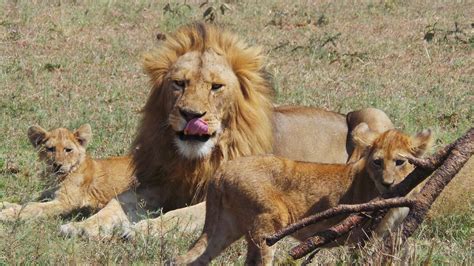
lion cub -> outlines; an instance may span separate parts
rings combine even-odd
[[[363,123],[354,129],[353,136],[354,142],[363,148],[362,158],[351,164],[324,164],[295,161],[270,155],[243,157],[224,164],[217,173],[210,184],[206,200],[206,215],[205,224],[202,234],[192,248],[184,255],[177,258],[174,262],[178,264],[206,264],[239,238],[244,236],[248,244],[246,264],[271,264],[275,247],[268,247],[263,238],[300,219],[340,204],[354,204],[366,202],[374,198],[405,178],[413,168],[403,156],[421,156],[431,143],[431,131],[426,130],[413,137],[408,136],[396,130],[389,130],[381,134],[373,132]],[[317,232],[337,223],[346,217],[341,216],[315,224],[296,233],[293,237],[302,240]]]
[[[33,126],[28,129],[28,137],[33,146],[37,149],[40,160],[46,164],[45,175],[55,179],[59,183],[56,191],[52,193],[52,200],[45,202],[32,202],[22,205],[7,203],[0,204],[0,208],[7,207],[0,211],[0,220],[26,219],[67,214],[76,209],[86,207],[94,209],[99,209],[103,207],[113,198],[130,187],[134,182],[130,157],[114,157],[100,160],[90,158],[86,153],[86,147],[92,136],[90,124],[85,124],[73,132],[63,128],[47,131],[38,126]]]

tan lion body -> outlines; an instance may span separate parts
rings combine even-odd
[[[40,158],[46,165],[46,169],[43,175],[47,178],[55,178],[59,183],[49,202],[30,202],[24,205],[13,204],[5,204],[6,208],[0,211],[0,220],[7,220],[36,218],[44,216],[48,217],[67,214],[74,210],[82,208],[101,209],[112,199],[130,187],[134,181],[132,174],[131,157],[115,157],[104,159],[93,159],[86,154],[86,144],[90,141],[91,133],[89,124],[80,128],[74,133],[64,128],[59,128],[48,132],[36,126],[29,129],[29,136],[32,143],[37,149]]]
[[[133,155],[136,176],[140,185],[135,191],[128,191],[119,196],[120,204],[114,201],[101,211],[84,222],[67,224],[60,228],[65,235],[81,232],[90,237],[99,236],[100,229],[110,232],[113,227],[121,225],[107,222],[137,220],[146,210],[155,211],[161,209],[166,213],[163,217],[138,223],[134,228],[138,231],[156,233],[167,229],[179,219],[192,221],[188,229],[202,228],[205,215],[205,207],[202,203],[189,207],[204,200],[208,181],[222,163],[242,156],[271,153],[298,160],[345,163],[352,150],[351,146],[346,146],[349,127],[345,115],[307,107],[272,107],[272,87],[264,70],[263,56],[258,48],[249,46],[234,34],[211,25],[197,23],[182,27],[162,41],[158,49],[144,56],[144,69],[150,78],[152,90],[143,110],[143,117],[133,147],[140,147]],[[367,109],[367,114],[363,111],[353,113],[363,121],[367,120],[372,127],[370,120],[381,121],[378,130],[382,131],[393,126],[385,114],[377,109]],[[207,132],[201,136],[186,133],[189,126],[196,118],[202,124],[206,124]],[[138,203],[145,202],[144,211]]]
[[[355,146],[350,137],[350,132],[359,124],[363,122],[369,125],[369,127],[373,132],[381,133],[394,127],[387,115],[383,111],[373,108],[367,108],[360,110],[351,112],[346,115],[318,108],[295,106],[281,106],[274,109],[273,116],[273,154],[295,160],[324,163],[345,163],[349,158],[354,156],[356,161],[361,156],[360,152],[353,152]]]
[[[248,250],[246,264],[253,265],[268,265],[272,262],[274,249],[267,246],[263,238],[287,225],[310,215],[340,204],[353,204],[366,202],[381,194],[392,185],[401,181],[413,168],[402,156],[419,156],[426,148],[432,133],[428,131],[411,138],[395,130],[390,130],[380,135],[372,132],[363,124],[356,128],[355,140],[364,148],[364,156],[355,163],[345,164],[325,164],[296,161],[270,155],[255,156],[236,159],[224,164],[211,182],[206,201],[207,212],[203,233],[187,254],[176,259],[176,264],[207,264],[227,247],[242,236],[246,238]],[[315,224],[298,232],[294,237],[301,240],[334,224],[345,217],[341,216]]]

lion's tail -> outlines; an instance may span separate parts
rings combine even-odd
[[[204,254],[208,248],[210,240],[214,234],[220,222],[221,211],[223,210],[223,204],[222,191],[219,187],[222,174],[218,171],[209,183],[206,200],[206,211],[204,228],[202,234],[192,246],[192,248],[185,254],[174,259],[174,263],[178,265],[194,263],[201,264],[206,264],[213,258],[206,256],[199,257]]]

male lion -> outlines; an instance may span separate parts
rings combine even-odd
[[[197,23],[182,27],[162,41],[158,49],[144,56],[144,69],[150,78],[152,90],[143,111],[143,117],[133,147],[140,147],[133,155],[135,171],[139,184],[135,191],[129,191],[119,196],[117,201],[113,200],[100,212],[83,222],[66,224],[60,228],[63,234],[82,234],[88,237],[98,237],[102,228],[106,237],[113,227],[122,223],[128,224],[129,219],[138,220],[144,209],[155,211],[161,209],[167,214],[154,220],[147,220],[137,224],[135,229],[145,232],[149,230],[168,228],[169,222],[179,218],[190,221],[188,229],[201,228],[204,222],[205,204],[199,204],[183,209],[178,209],[203,201],[207,187],[207,182],[221,163],[239,157],[273,152],[279,155],[300,160],[345,163],[354,146],[346,141],[350,130],[357,121],[366,121],[377,130],[383,131],[394,126],[382,111],[375,109],[366,109],[347,116],[314,108],[300,107],[272,107],[272,87],[264,69],[262,52],[258,48],[249,46],[235,35],[212,25]]]
[[[86,152],[86,148],[92,137],[90,124],[85,124],[73,132],[65,128],[57,128],[49,132],[38,126],[33,126],[28,129],[28,136],[31,143],[37,150],[40,160],[47,165],[42,176],[49,179],[53,178],[57,185],[51,193],[43,193],[42,198],[52,196],[52,200],[45,202],[30,202],[24,205],[8,203],[0,204],[8,208],[0,210],[0,220],[8,220],[25,219],[63,215],[80,208],[100,209],[106,205],[110,200],[130,187],[134,182],[130,157],[116,157],[99,160],[90,158]]]
[[[207,213],[203,232],[192,248],[184,255],[173,261],[177,264],[205,265],[235,241],[244,236],[247,243],[247,252],[246,265],[271,265],[275,248],[266,245],[265,237],[303,218],[341,204],[355,204],[367,202],[385,192],[392,186],[400,182],[413,170],[413,166],[406,161],[407,156],[420,157],[431,144],[432,136],[431,131],[427,130],[411,137],[393,129],[380,134],[371,132],[365,122],[354,129],[354,139],[362,148],[363,157],[351,164],[328,164],[301,162],[271,155],[264,155],[238,158],[232,161],[224,163],[210,182],[206,202]],[[297,232],[293,236],[300,240],[305,239],[313,234],[339,222],[347,216],[341,216],[317,223]],[[400,216],[399,212],[390,214]]]

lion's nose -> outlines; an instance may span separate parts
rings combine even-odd
[[[54,172],[57,172],[61,169],[62,165],[57,163],[53,163],[53,166],[52,164]]]
[[[183,116],[186,121],[189,121],[195,118],[199,118],[204,116],[207,113],[205,112],[200,112],[184,108],[179,108],[179,111],[182,116]]]
[[[394,180],[383,180],[382,183],[384,186],[388,187],[394,184]]]

